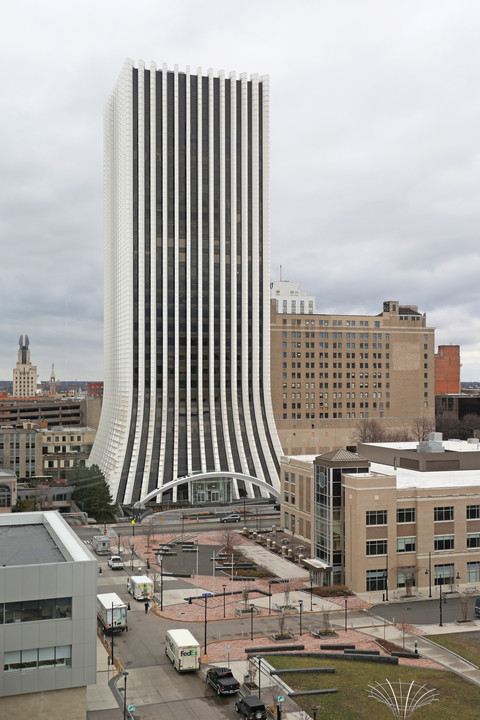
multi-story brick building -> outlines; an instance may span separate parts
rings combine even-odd
[[[461,388],[460,371],[461,367],[460,356],[460,345],[442,345],[438,347],[438,351],[435,355],[435,395],[446,394],[457,394],[461,393]]]
[[[375,316],[361,315],[308,314],[278,313],[273,299],[271,309],[271,355],[272,397],[275,420],[284,452],[296,455],[325,453],[340,447],[355,445],[359,421],[375,418],[387,432],[410,428],[419,417],[433,423],[435,410],[434,353],[434,328],[427,327],[426,315],[419,313],[416,306],[402,306],[396,301],[384,302],[382,312]]]

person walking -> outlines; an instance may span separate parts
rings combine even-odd
[[[145,614],[147,614],[149,609],[149,604],[148,599],[147,602],[146,600],[144,604],[145,610]]]

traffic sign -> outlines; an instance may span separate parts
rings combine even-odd
[[[204,593],[202,593],[202,597],[208,597],[212,596],[212,593],[208,592]]]
[[[285,696],[278,696],[278,702],[283,702],[285,698],[283,697]]]
[[[133,525],[135,525],[135,521],[133,518],[131,521],[132,526]]]
[[[129,705],[128,707],[128,711],[131,712],[135,711],[136,707],[135,705]]]

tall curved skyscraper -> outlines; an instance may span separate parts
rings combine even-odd
[[[98,464],[105,474],[115,500],[127,503],[139,501],[156,488],[178,478],[207,472],[239,474],[233,485],[233,497],[244,488],[242,476],[252,476],[278,488],[280,446],[274,422],[270,394],[269,208],[269,78],[243,75],[173,69],[127,60],[105,108],[105,381],[102,417],[89,462]],[[249,496],[261,491],[247,482]]]

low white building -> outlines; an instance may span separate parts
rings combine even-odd
[[[86,686],[96,682],[96,609],[97,561],[83,543],[57,512],[0,514],[0,692],[3,718],[19,718],[84,720],[86,716]]]

